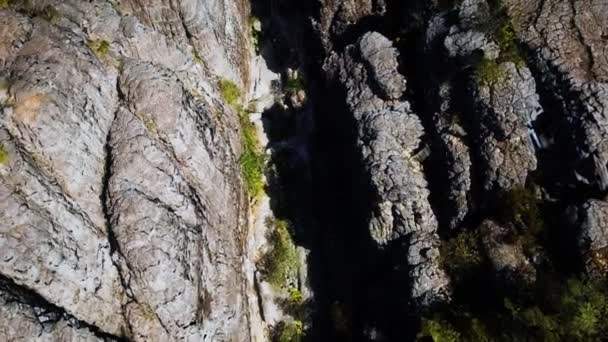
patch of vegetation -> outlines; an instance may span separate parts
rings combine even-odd
[[[260,19],[254,16],[250,16],[250,23],[252,35],[252,40],[256,54],[260,52],[260,42],[262,34],[261,29],[261,23]]]
[[[243,151],[239,160],[241,171],[248,193],[251,198],[256,199],[264,190],[264,172],[266,160],[259,147],[259,142],[257,134],[257,130],[254,124],[250,122],[248,112],[241,109],[239,112],[239,117],[243,138]]]
[[[522,186],[516,186],[507,193],[504,200],[504,214],[506,220],[515,224],[521,228],[529,230],[536,234],[541,232],[544,225],[540,210],[541,201],[536,195],[533,190]]]
[[[276,342],[300,342],[304,336],[303,323],[298,320],[281,321],[275,329],[272,340]]]
[[[504,197],[503,210],[503,221],[514,224],[518,231],[515,242],[521,246],[526,251],[533,249],[537,244],[537,239],[541,234],[545,233],[544,228],[544,221],[542,216],[541,207],[542,202],[536,195],[533,190],[522,186],[516,186],[509,191]]]
[[[0,144],[0,165],[3,165],[8,163],[10,159],[9,158],[9,154],[4,144]]]
[[[149,132],[155,136],[158,132],[158,127],[155,120],[150,116],[143,113],[136,113],[136,115],[142,122],[146,128],[148,132]]]
[[[423,319],[418,337],[418,341],[469,341],[473,342],[498,341],[547,341],[551,342],[566,341],[597,341],[604,340],[608,333],[608,327],[604,323],[608,317],[608,290],[605,286],[589,280],[571,278],[566,280],[555,279],[538,290],[538,296],[532,301],[520,301],[516,298],[507,298],[501,308],[489,310],[476,315],[461,308],[429,318]]]
[[[477,66],[476,73],[477,78],[483,86],[495,83],[501,80],[505,77],[505,73],[500,68],[500,64],[507,62],[512,62],[519,66],[525,63],[522,52],[518,44],[516,34],[512,24],[511,20],[506,12],[499,3],[493,5],[491,16],[492,17],[489,21],[489,25],[486,30],[499,47],[500,52],[497,60],[491,60],[484,57]]]
[[[448,271],[453,278],[457,279],[461,279],[477,271],[478,267],[483,263],[484,258],[480,244],[479,233],[476,231],[465,231],[452,238],[442,243],[440,247],[440,261],[444,269]]]
[[[220,91],[223,101],[238,111],[239,119],[242,132],[242,137],[243,151],[240,157],[239,162],[243,179],[244,179],[247,191],[251,198],[255,199],[264,191],[264,172],[266,160],[259,146],[259,141],[256,127],[249,119],[249,112],[240,105],[241,93],[237,85],[228,80],[222,79],[219,83]]]
[[[423,319],[421,325],[420,331],[417,335],[417,341],[427,341],[429,340],[435,342],[455,342],[460,341],[460,334],[447,322],[443,320],[439,319]]]
[[[203,60],[198,50],[194,49],[193,58],[194,61],[198,64],[203,64]],[[240,97],[240,92],[239,95]],[[238,88],[237,89],[238,91]]]
[[[269,283],[277,288],[284,288],[289,286],[289,280],[296,277],[300,266],[299,259],[296,248],[292,240],[289,230],[289,223],[284,220],[268,218],[266,224],[271,231],[269,237],[270,251],[265,255],[264,262],[264,274],[266,279]]]
[[[304,300],[304,296],[300,290],[294,287],[291,287],[289,291],[289,300],[290,304],[295,305],[299,305],[303,304]]]
[[[483,58],[478,64],[475,71],[475,75],[480,84],[485,86],[494,84],[502,80],[505,76],[505,72],[501,69],[500,64],[497,60],[492,60],[487,58]]]
[[[301,90],[305,89],[305,84],[303,79],[299,76],[296,77],[288,78],[286,83],[285,88],[287,94],[292,94],[296,93]]]
[[[97,57],[101,59],[105,58],[108,54],[110,49],[110,44],[107,40],[97,39],[91,39],[87,41],[87,45],[94,53]]]
[[[240,100],[241,96],[241,93],[237,85],[230,80],[222,79],[219,83],[219,87],[221,95],[224,101],[229,105],[235,108],[239,105]]]
[[[499,61],[504,62],[509,61],[519,65],[524,64],[524,58],[522,57],[522,53],[517,43],[517,36],[510,20],[505,14],[505,19],[502,20],[494,32],[493,36],[500,49]]]
[[[0,0],[0,9],[4,9],[9,7],[10,5],[10,1],[8,0]]]
[[[532,306],[521,306],[506,300],[505,305],[509,310],[515,323],[526,331],[533,340],[548,341],[597,341],[608,336],[608,327],[604,324],[608,318],[608,292],[606,287],[592,281],[573,278],[567,280],[565,284],[558,286],[559,293],[555,296],[551,296],[551,292],[547,294],[547,304],[543,306],[536,305]]]

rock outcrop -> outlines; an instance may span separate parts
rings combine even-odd
[[[218,78],[229,79],[244,85],[248,78],[247,5],[232,1],[182,1],[178,3],[160,0],[145,3],[138,1],[43,1],[17,2],[0,10],[0,79],[4,85],[0,93],[0,140],[3,156],[0,168],[0,206],[3,218],[0,227],[0,276],[9,280],[1,289],[0,322],[1,339],[48,340],[97,340],[103,338],[125,338],[138,341],[165,340],[246,341],[249,337],[246,286],[243,264],[245,249],[247,199],[242,190],[237,160],[241,150],[237,114],[223,102],[216,86]],[[56,318],[48,319],[35,301],[10,299],[21,291],[32,292],[54,310]]]
[[[590,200],[580,206],[578,210],[578,222],[580,230],[579,235],[579,246],[585,269],[590,274],[599,279],[604,278],[608,275],[608,202],[600,200]]]
[[[403,340],[414,335],[420,316],[439,317],[452,301],[479,310],[487,296],[470,296],[485,281],[498,298],[539,286],[549,276],[566,281],[574,272],[605,282],[608,267],[608,4],[602,0],[473,0],[451,1],[321,0],[314,2],[215,0],[29,0],[0,2],[0,340],[63,341],[250,341],[276,333],[289,321],[297,333],[324,340],[326,330],[335,330],[334,340]],[[269,249],[263,226],[266,217],[294,221],[287,234],[297,253],[300,270],[276,290],[265,279],[260,262]],[[266,159],[273,162],[268,194],[249,198],[242,179],[255,173],[256,188],[263,188]]]
[[[357,122],[358,144],[365,169],[371,180],[374,201],[369,229],[372,239],[380,246],[405,238],[407,242],[404,250],[410,270],[412,299],[423,306],[449,299],[449,284],[446,274],[439,268],[437,242],[437,222],[428,200],[429,192],[418,154],[421,148],[421,137],[424,133],[423,127],[407,101],[400,100],[407,86],[404,77],[397,72],[397,52],[388,39],[377,32],[370,32],[362,36],[355,45],[348,45],[342,55],[334,54],[326,62],[326,68],[336,68],[339,79],[346,90],[346,104]]]
[[[558,129],[556,134],[550,136],[564,153],[569,166],[565,173],[570,184],[585,185],[595,190],[603,191],[608,189],[608,146],[605,139],[607,127],[606,121],[608,104],[608,56],[606,52],[607,16],[608,5],[601,1],[590,0],[576,1],[529,1],[509,0],[504,3],[511,17],[517,35],[532,51],[537,78],[545,89],[544,96],[554,109],[550,119]]]
[[[508,190],[516,186],[525,185],[528,175],[537,168],[537,163],[533,141],[532,123],[540,113],[541,109],[535,87],[535,83],[529,70],[512,62],[506,62],[497,66],[500,76],[498,80],[488,83],[481,83],[477,89],[476,96],[479,108],[477,117],[470,120],[478,124],[477,150],[484,164],[481,168],[483,175],[482,186],[488,192],[494,192],[498,190]]]

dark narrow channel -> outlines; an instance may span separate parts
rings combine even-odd
[[[303,72],[308,100],[302,109],[285,109],[277,105],[264,113],[265,130],[269,133],[270,145],[276,147],[271,165],[269,193],[273,212],[277,217],[289,220],[294,226],[294,241],[310,250],[308,271],[314,295],[312,307],[312,325],[306,336],[309,341],[366,341],[382,337],[382,340],[413,340],[417,329],[417,314],[409,310],[406,296],[408,280],[406,267],[396,267],[403,258],[401,240],[381,249],[370,239],[368,228],[374,198],[370,185],[370,177],[363,166],[357,140],[357,123],[346,105],[346,95],[341,85],[327,79],[322,69],[324,54],[320,38],[311,26],[310,19],[319,10],[313,2],[269,1],[253,0],[252,12],[263,24],[260,51],[273,71],[284,75],[287,68],[298,69]],[[343,49],[346,45],[355,43],[362,33],[375,30],[391,36],[399,25],[398,17],[389,19],[373,16],[362,20],[344,33],[333,38],[336,49]]]

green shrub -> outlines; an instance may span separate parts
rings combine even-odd
[[[97,57],[101,59],[106,57],[109,52],[110,48],[110,43],[106,40],[96,39],[92,39],[87,41],[87,46],[94,52]]]
[[[270,249],[264,259],[264,272],[266,280],[271,284],[277,288],[283,288],[288,286],[289,279],[296,277],[300,266],[298,254],[289,232],[289,226],[288,221],[268,218],[266,223],[270,230],[269,239]]]
[[[239,162],[241,169],[242,176],[244,180],[249,196],[254,199],[258,197],[264,190],[264,172],[266,160],[259,147],[259,143],[256,126],[249,121],[248,112],[241,109],[239,112],[240,123],[242,131],[243,151],[240,157]]]
[[[490,85],[500,81],[506,76],[505,72],[500,68],[500,64],[507,62],[512,62],[519,66],[525,63],[522,52],[519,48],[515,31],[509,17],[501,7],[500,4],[496,4],[490,22],[490,26],[487,30],[497,44],[500,51],[498,59],[494,60],[483,58],[477,66],[476,71],[476,76],[479,82],[483,85]]]
[[[538,340],[551,341],[596,341],[607,335],[608,329],[605,324],[608,317],[608,294],[605,287],[589,280],[581,280],[572,277],[563,285],[558,287],[559,293],[555,296],[547,295],[549,302],[544,308],[536,305],[523,308],[509,301],[504,305],[509,309],[514,320],[523,327],[530,337],[534,337]]]
[[[519,303],[517,298],[505,298],[503,308],[489,308],[477,317],[460,308],[436,316],[432,319],[424,318],[418,336],[419,340],[426,338],[435,341],[468,341],[472,342],[517,341],[545,341],[549,342],[570,341],[603,341],[608,333],[608,327],[605,323],[608,318],[608,290],[605,286],[589,280],[572,278],[565,280],[556,279],[539,290],[539,297]]]
[[[264,172],[266,160],[260,149],[256,126],[249,121],[249,113],[239,104],[241,95],[240,91],[236,84],[223,78],[219,83],[220,92],[224,101],[238,111],[242,135],[243,151],[239,159],[242,176],[248,193],[251,198],[255,199],[264,191]]]
[[[544,227],[544,223],[541,211],[541,201],[537,197],[533,190],[520,186],[516,186],[507,193],[504,200],[504,210],[505,220],[514,224],[529,234],[536,235],[542,232]]]
[[[301,305],[304,301],[304,297],[302,293],[299,289],[292,287],[289,291],[289,300],[290,304],[295,305]]]
[[[515,32],[510,19],[505,14],[505,18],[502,20],[493,34],[494,38],[500,49],[499,61],[504,62],[509,61],[519,65],[523,64],[524,60],[522,57],[522,53],[519,48]]]
[[[499,62],[495,60],[491,60],[487,58],[483,58],[477,66],[475,71],[475,75],[478,81],[482,85],[491,85],[496,83],[502,80],[506,76],[505,72],[501,68]]]
[[[0,165],[3,165],[9,162],[9,154],[4,144],[0,144]]]
[[[10,5],[10,1],[8,0],[0,0],[0,9],[4,9],[9,7]]]
[[[237,85],[230,80],[222,79],[219,83],[220,92],[222,97],[227,104],[231,106],[236,108],[239,103],[241,95],[240,91]]]
[[[277,342],[297,342],[301,341],[304,335],[303,324],[300,320],[290,320],[288,321],[283,321],[279,323],[275,330],[274,336],[273,340]]]
[[[460,341],[460,334],[447,322],[443,320],[437,319],[423,319],[421,325],[420,331],[417,335],[417,341],[427,341],[429,340],[435,342],[455,342]]]
[[[288,79],[285,86],[286,91],[288,94],[292,94],[304,89],[306,87],[302,78],[298,76],[298,77]]]
[[[483,263],[483,254],[480,245],[478,231],[465,231],[452,238],[442,243],[440,247],[440,261],[443,267],[454,277],[459,279],[472,273]]]

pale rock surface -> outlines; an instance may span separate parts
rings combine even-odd
[[[0,329],[8,340],[94,340],[120,338],[138,341],[245,341],[249,339],[249,296],[244,271],[247,201],[243,192],[237,163],[241,148],[237,113],[223,104],[216,83],[222,77],[246,86],[249,78],[248,8],[245,2],[211,0],[91,2],[72,0],[20,3],[0,11],[0,77],[5,85],[0,93],[0,142],[9,155],[0,169],[0,276],[10,280],[2,291]],[[5,299],[27,289],[54,311],[56,317],[41,326],[34,321],[44,319],[36,303]],[[48,5],[56,10],[56,16],[45,19],[38,11]]]

